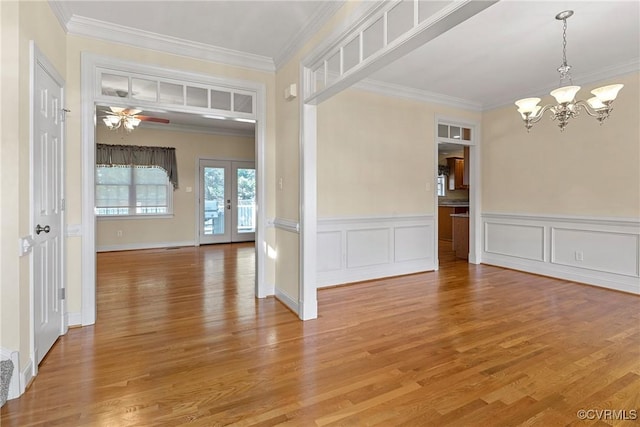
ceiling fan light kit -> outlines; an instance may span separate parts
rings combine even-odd
[[[141,121],[150,121],[168,124],[170,120],[138,115],[143,110],[135,109],[129,109],[118,107],[110,107],[110,111],[103,111],[108,114],[102,118],[104,123],[110,130],[123,129],[128,132],[132,131],[139,125]]]
[[[550,111],[552,120],[557,120],[561,131],[563,131],[571,118],[577,117],[582,109],[589,115],[596,118],[601,125],[613,110],[612,105],[623,85],[615,84],[604,86],[590,91],[594,96],[586,101],[574,99],[581,86],[572,85],[571,66],[567,64],[566,53],[566,34],[567,24],[566,20],[575,13],[570,9],[557,14],[555,19],[563,21],[563,63],[557,70],[560,74],[560,87],[549,93],[556,99],[557,105],[551,105],[539,106],[540,98],[524,98],[515,102],[528,133],[534,124],[540,120],[546,111]],[[568,81],[569,85],[562,86]]]

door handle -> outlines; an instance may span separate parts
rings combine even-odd
[[[38,224],[35,229],[36,234],[40,235],[39,234],[44,231],[45,233],[49,233],[50,231],[50,227],[51,226],[47,225],[43,227],[39,224]]]
[[[231,210],[229,209],[231,209],[231,205],[229,204],[227,204],[227,209]]]

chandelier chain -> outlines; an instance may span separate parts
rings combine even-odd
[[[558,69],[560,76],[560,86],[562,86],[564,81],[568,79],[570,84],[573,85],[572,76],[570,72],[571,66],[567,64],[566,52],[567,40],[567,20],[565,17],[563,20],[563,60],[562,64]]]

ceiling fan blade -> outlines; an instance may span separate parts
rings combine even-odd
[[[152,122],[161,123],[167,124],[171,122],[167,119],[160,118],[147,116],[136,115],[135,117],[140,120],[144,121]]]
[[[136,115],[141,112],[143,111],[139,109],[127,108],[125,109],[123,109],[122,113],[125,115],[132,116]]]

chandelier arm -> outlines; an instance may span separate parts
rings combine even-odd
[[[549,110],[554,106],[550,104],[544,106],[539,110],[538,114],[529,118],[530,123],[536,123],[541,120],[544,115],[545,112]]]
[[[588,115],[598,118],[602,117],[605,113],[607,116],[611,109],[611,102],[608,102],[604,107],[596,109],[593,108],[585,101],[580,100],[575,102],[575,105],[585,109]]]

